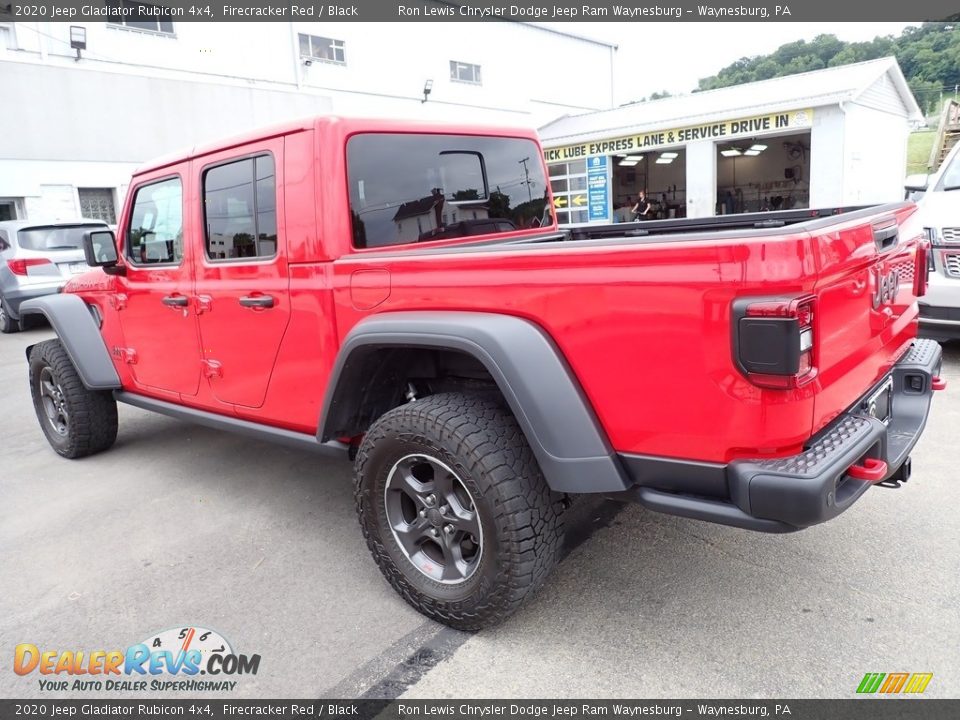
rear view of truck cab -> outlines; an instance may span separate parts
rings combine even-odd
[[[921,334],[925,337],[941,340],[960,340],[960,143],[957,143],[935,174],[928,176],[910,176],[907,182],[907,192],[923,193],[918,200],[919,214],[932,248],[929,259],[930,278],[927,295],[919,300]]]

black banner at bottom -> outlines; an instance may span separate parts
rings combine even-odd
[[[948,720],[960,717],[960,700],[939,700],[916,698],[880,698],[876,697],[844,700],[562,700],[283,700],[0,700],[0,718],[7,720],[18,718],[211,718],[215,720],[234,718],[356,718],[363,720],[406,720],[412,718],[446,718],[474,720],[491,720],[495,718],[587,718],[591,717],[652,718],[788,718],[792,720],[826,720],[836,718],[846,720]]]

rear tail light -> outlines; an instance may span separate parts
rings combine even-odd
[[[925,295],[928,284],[928,274],[932,270],[933,256],[929,242],[925,241],[921,241],[918,246],[916,253],[914,272],[914,285],[913,292],[916,297],[921,297]]]
[[[45,258],[29,258],[25,259],[12,259],[7,261],[7,265],[13,274],[24,276],[28,275],[28,268],[35,266],[52,264],[51,261]]]
[[[795,298],[746,298],[736,301],[733,306],[734,334],[734,359],[740,369],[751,382],[760,387],[776,389],[794,389],[816,378],[817,370],[814,364],[815,336],[814,326],[815,310],[815,298],[811,294]]]

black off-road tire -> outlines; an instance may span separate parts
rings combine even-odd
[[[37,417],[43,431],[54,451],[64,457],[73,459],[87,456],[110,448],[117,438],[118,420],[116,402],[109,391],[91,391],[84,386],[71,360],[59,340],[50,340],[38,344],[31,349],[29,360],[29,374],[31,394]],[[45,382],[51,383],[55,394],[55,402],[60,404],[66,412],[62,424],[48,415],[43,386]]]
[[[558,560],[563,540],[563,497],[551,491],[523,434],[511,413],[497,402],[485,397],[456,393],[442,393],[388,411],[373,424],[362,442],[355,463],[355,496],[359,519],[367,544],[382,573],[398,593],[419,612],[456,629],[471,631],[497,624],[511,615],[540,587]],[[452,471],[469,493],[482,529],[481,551],[472,574],[462,581],[443,584],[422,573],[402,548],[387,519],[385,490],[390,473],[410,454],[432,457]]]
[[[20,321],[13,319],[5,302],[1,297],[0,300],[0,333],[7,334],[18,333],[21,329]]]

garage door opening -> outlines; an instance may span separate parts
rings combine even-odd
[[[653,219],[663,219],[686,216],[686,153],[683,146],[614,156],[611,160],[613,167],[613,205],[615,222],[632,222],[634,218],[631,210],[636,203],[640,191],[644,190],[653,207]]]
[[[791,135],[742,139],[717,144],[717,198],[716,215],[809,208],[810,204],[810,132]]]

